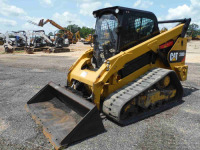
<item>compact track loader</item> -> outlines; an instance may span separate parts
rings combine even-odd
[[[187,79],[188,66],[185,63],[187,39],[184,37],[190,23],[191,19],[185,19],[165,21],[158,21],[155,15],[151,12],[121,7],[111,7],[92,12],[97,19],[94,40],[94,47],[87,51],[73,64],[69,70],[67,78],[67,83],[66,87],[61,87],[52,82],[47,85],[27,103],[27,107],[35,120],[43,125],[44,133],[49,140],[57,149],[83,139],[100,133],[104,131],[104,127],[100,115],[101,112],[118,124],[125,125],[145,118],[170,108],[174,104],[178,103],[182,101],[183,89],[180,82]],[[170,30],[160,33],[158,26],[159,23],[176,23],[180,23]]]

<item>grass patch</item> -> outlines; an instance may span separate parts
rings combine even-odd
[[[24,53],[26,51],[22,50],[17,50],[19,51],[14,51],[14,53]]]

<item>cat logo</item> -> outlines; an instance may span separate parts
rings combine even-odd
[[[171,51],[168,56],[169,60],[170,63],[183,62],[185,61],[185,57],[186,51],[184,50],[173,50],[175,51]]]
[[[171,52],[170,55],[170,62],[177,61],[178,59],[178,52]]]

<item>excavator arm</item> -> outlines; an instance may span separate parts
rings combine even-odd
[[[64,30],[65,34],[69,35],[68,36],[68,39],[72,39],[73,35],[74,34],[65,28],[61,26],[52,20],[48,19],[44,22],[44,19],[41,19],[38,25],[39,26],[43,27],[43,26],[49,22],[50,24],[61,30]]]
[[[75,33],[76,37],[76,41],[80,40],[81,39],[80,35],[80,31],[78,31]]]
[[[75,43],[79,42],[77,41],[81,39],[80,35],[80,31],[78,31],[75,33],[75,37],[73,39],[73,44],[77,44]]]

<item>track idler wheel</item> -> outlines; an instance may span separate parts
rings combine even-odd
[[[124,106],[122,111],[121,114],[121,119],[124,120],[128,119],[130,117],[135,116],[139,113],[139,109],[137,105],[136,107],[136,103],[135,99],[133,100]]]
[[[162,80],[157,83],[156,86],[158,89],[162,89],[166,87],[170,84],[170,80],[171,81],[169,76],[165,76]]]

